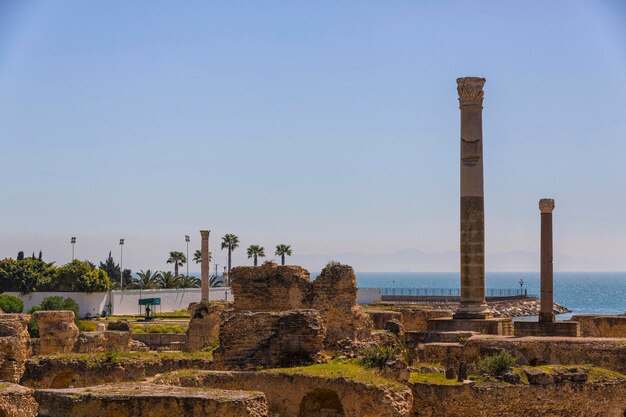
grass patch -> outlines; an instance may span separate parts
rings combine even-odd
[[[462,383],[458,382],[456,378],[452,379],[446,379],[445,374],[433,372],[434,373],[411,373],[409,381],[413,383],[421,383],[441,385],[462,385]]]
[[[212,360],[212,351],[201,351],[199,352],[119,352],[97,353],[77,353],[50,355],[33,357],[32,360],[39,362],[42,359],[53,359],[79,361],[86,362],[88,366],[97,366],[106,362],[117,363],[148,362],[157,362],[163,359],[199,359]]]
[[[142,325],[132,325],[132,332],[137,334],[144,333],[172,334],[184,334],[188,327],[169,325],[150,325],[146,326]]]
[[[393,388],[405,388],[404,385],[396,381],[386,378],[376,371],[371,369],[366,368],[353,361],[334,359],[327,363],[289,368],[279,368],[260,371],[266,373],[273,373],[303,375],[331,379],[338,379],[342,378],[371,385]]]

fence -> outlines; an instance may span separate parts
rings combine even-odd
[[[383,296],[426,296],[449,297],[460,297],[460,288],[380,288],[381,294]],[[514,297],[527,296],[527,290],[519,289],[510,289],[490,288],[486,290],[486,297]]]

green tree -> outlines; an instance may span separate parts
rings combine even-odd
[[[19,251],[17,256],[17,260],[19,261],[24,260],[24,253],[23,251]]]
[[[178,276],[178,269],[179,267],[184,265],[187,261],[186,257],[185,256],[182,252],[178,251],[171,251],[169,257],[167,261],[168,264],[173,264],[174,266],[174,274],[177,278]]]
[[[236,249],[239,245],[239,239],[237,235],[231,234],[227,234],[222,237],[221,250],[228,249],[228,277],[230,278],[231,265],[232,257],[232,251]]]
[[[18,291],[23,294],[26,294],[40,290],[52,290],[52,281],[56,275],[56,269],[52,263],[48,263],[35,259],[27,258],[18,261],[10,258],[7,258],[0,261],[0,291],[4,292],[11,291]]]
[[[224,281],[223,277],[215,276],[217,275],[212,275],[211,277],[210,275],[209,286],[210,287],[219,287],[224,286]]]
[[[5,313],[22,313],[24,308],[24,304],[22,300],[18,297],[13,296],[4,294],[0,294],[0,306],[1,310]]]
[[[78,278],[77,285],[77,289],[81,292],[89,293],[98,292],[105,292],[110,290],[111,285],[110,280],[105,270],[99,269],[92,269],[89,273],[82,276]]]
[[[180,278],[180,282],[179,284],[180,288],[199,288],[201,285],[201,281],[198,277],[192,276],[182,275]]]
[[[292,250],[290,245],[282,244],[280,244],[276,246],[276,248],[275,255],[281,257],[281,265],[285,265],[285,256],[291,256],[292,254]]]
[[[55,291],[62,291],[71,292],[78,291],[78,281],[84,276],[89,274],[92,270],[91,266],[86,262],[76,259],[75,259],[59,268],[55,285]]]
[[[202,255],[200,250],[196,250],[194,253],[193,257],[193,261],[197,264],[202,262]],[[212,252],[209,252],[209,262],[213,261],[212,260]]]
[[[113,259],[110,251],[108,256],[104,262],[100,262],[99,268],[105,270],[109,278],[112,283],[119,283],[120,279],[120,268],[119,264],[115,263],[114,259]]]
[[[134,286],[138,288],[145,289],[152,289],[156,288],[157,283],[159,275],[158,271],[154,273],[149,269],[145,271],[141,270],[137,273],[137,277],[133,281]]]
[[[178,288],[180,285],[180,276],[175,275],[168,271],[169,272],[160,272],[158,277],[157,284],[159,288],[165,289]]]
[[[253,258],[254,262],[254,266],[258,266],[258,258],[261,257],[265,257],[264,248],[259,245],[250,245],[247,250],[247,254],[248,258]]]

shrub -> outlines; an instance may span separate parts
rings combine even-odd
[[[22,300],[18,297],[8,295],[4,294],[0,294],[0,308],[6,313],[22,313],[24,308],[24,304]]]
[[[482,359],[478,364],[478,371],[480,374],[494,376],[501,376],[511,368],[516,363],[516,359],[507,351],[502,351],[494,355],[488,356]]]
[[[94,269],[88,273],[78,278],[77,285],[77,289],[82,292],[90,293],[95,292],[104,292],[110,290],[110,280],[108,275],[106,271],[101,269]]]
[[[94,321],[86,320],[80,320],[78,323],[78,327],[81,332],[95,332],[96,330],[96,324]]]
[[[363,350],[361,353],[362,358],[360,359],[360,363],[364,366],[371,368],[375,368],[382,369],[386,367],[388,361],[392,360],[396,355],[396,349],[391,346],[370,346]]]
[[[78,304],[75,300],[70,297],[64,298],[60,296],[51,296],[43,299],[41,306],[41,310],[47,311],[54,310],[60,310],[73,311],[75,315],[75,319],[78,320],[80,308]]]
[[[42,310],[40,306],[33,306],[28,310],[28,314],[32,315],[28,323],[28,331],[31,338],[37,338],[39,337],[38,328],[38,324],[33,315],[34,312]]]

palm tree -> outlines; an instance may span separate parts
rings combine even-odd
[[[200,250],[196,250],[194,253],[193,258],[193,260],[196,264],[201,263],[202,259],[202,254]],[[209,253],[208,259],[210,263],[212,260],[212,252],[209,252]]]
[[[201,280],[198,278],[194,276],[188,276],[184,275],[180,277],[179,283],[179,287],[182,288],[199,288],[201,285]]]
[[[141,270],[137,274],[137,278],[133,279],[134,284],[137,288],[146,289],[155,289],[156,285],[159,275],[158,271],[153,273],[149,270],[145,271]]]
[[[292,250],[290,245],[282,244],[280,244],[276,246],[275,256],[281,256],[281,265],[285,265],[285,256],[291,256],[292,254]]]
[[[213,287],[224,286],[224,281],[223,277],[215,276],[217,275],[213,275],[210,277],[209,286],[209,287]]]
[[[174,264],[174,273],[177,278],[178,274],[178,269],[179,267],[184,265],[187,261],[186,257],[185,256],[182,252],[176,251],[172,251],[168,260],[167,261],[168,264]]]
[[[159,273],[158,278],[158,287],[164,289],[178,288],[180,285],[180,277],[171,273],[169,270],[168,272],[163,272]]]
[[[248,259],[249,258],[253,258],[254,260],[254,266],[257,266],[259,257],[265,257],[264,248],[259,245],[250,245],[247,250]]]
[[[230,280],[231,260],[231,255],[233,250],[239,246],[239,239],[237,235],[231,234],[227,234],[222,237],[221,250],[228,248],[228,277]]]

